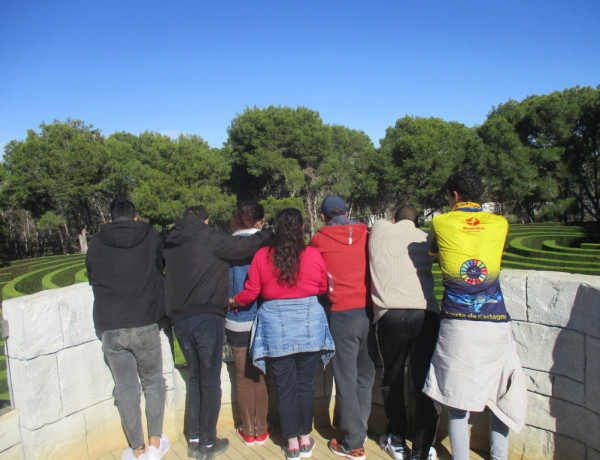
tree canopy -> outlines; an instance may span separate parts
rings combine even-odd
[[[599,158],[600,130],[600,87],[571,88],[544,95],[533,95],[521,101],[510,100],[492,108],[482,126],[471,127],[433,117],[427,118],[404,116],[388,127],[378,149],[364,132],[322,122],[319,112],[303,107],[247,108],[230,122],[227,142],[220,148],[212,148],[198,135],[182,135],[175,139],[149,130],[138,135],[120,131],[106,137],[96,128],[79,120],[56,121],[28,131],[25,140],[8,142],[0,169],[0,257],[13,258],[49,252],[72,252],[85,249],[86,240],[108,220],[108,205],[114,197],[128,197],[134,202],[140,216],[160,230],[167,230],[189,205],[205,204],[213,222],[225,228],[238,201],[254,199],[264,204],[268,219],[285,206],[300,207],[312,232],[320,223],[320,203],[330,193],[344,197],[352,216],[388,216],[402,203],[411,203],[426,214],[437,212],[447,205],[442,187],[451,172],[468,168],[480,172],[487,187],[486,200],[496,204],[496,211],[524,222],[543,220],[600,221]]]

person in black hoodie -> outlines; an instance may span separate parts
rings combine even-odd
[[[166,390],[163,375],[161,344],[157,322],[164,314],[163,267],[163,245],[159,234],[146,223],[137,221],[134,205],[130,201],[117,198],[112,201],[110,208],[111,221],[103,226],[100,232],[92,237],[86,257],[87,274],[94,293],[93,317],[96,333],[101,340],[106,363],[111,371],[115,384],[113,394],[130,447],[123,452],[123,460],[141,458],[159,460],[170,447],[169,439],[162,433]],[[148,429],[148,449],[145,448],[140,405],[140,386],[138,377],[142,384],[146,401],[146,414]]]
[[[220,379],[224,338],[224,318],[229,304],[229,262],[247,260],[261,247],[270,243],[272,236],[271,232],[258,232],[251,236],[233,236],[209,225],[209,218],[206,208],[200,205],[187,208],[182,219],[178,220],[166,238],[164,255],[166,263],[166,311],[173,324],[174,331],[190,370],[186,403],[186,422],[189,440],[188,456],[208,460],[225,451],[229,444],[229,440],[217,438],[216,427],[221,404],[221,383]]]

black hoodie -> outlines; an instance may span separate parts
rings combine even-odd
[[[166,280],[166,312],[173,322],[203,313],[225,315],[228,304],[229,272],[229,261],[248,260],[261,247],[271,242],[272,232],[258,232],[251,236],[233,236],[206,224],[200,220],[186,217],[176,222],[174,227],[168,234],[165,242]]]
[[[128,219],[105,224],[99,233],[92,237],[87,254],[86,263],[89,282],[92,286],[94,295],[94,324],[98,333],[108,330],[145,326],[157,322],[164,314],[164,296],[162,271],[164,264],[162,255],[163,247],[160,235],[146,223]]]

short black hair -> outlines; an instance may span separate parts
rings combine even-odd
[[[132,202],[126,199],[120,198],[114,198],[110,204],[109,209],[110,216],[112,221],[115,221],[120,218],[134,219],[136,214],[134,206]]]
[[[184,218],[189,218],[204,221],[209,218],[208,213],[206,209],[203,205],[198,205],[196,206],[192,206],[187,208],[184,212]]]
[[[411,221],[415,223],[415,226],[418,222],[418,212],[413,206],[409,205],[403,205],[397,209],[394,216],[394,221],[399,222],[403,220],[407,220]]]
[[[460,195],[461,201],[479,202],[481,200],[484,190],[484,188],[481,177],[475,172],[471,170],[461,170],[463,171],[456,172],[450,175],[444,187],[445,191],[451,193],[455,191]]]

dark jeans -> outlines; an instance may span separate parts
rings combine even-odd
[[[162,356],[159,332],[157,324],[150,325],[134,328],[104,331],[101,336],[104,355],[115,382],[113,394],[130,447],[137,448],[144,445],[144,436],[142,426],[140,403],[140,380],[146,400],[146,416],[149,436],[158,436],[162,434],[166,389],[163,377]]]
[[[415,407],[415,420],[413,446],[414,453],[421,458],[427,458],[429,450],[435,439],[438,417],[433,401],[427,396],[422,391],[436,343],[439,330],[439,316],[433,312],[422,310],[400,309],[389,309],[376,325],[376,337],[383,364],[382,393],[388,422],[388,431],[396,444],[403,444],[408,430],[404,393],[405,367],[408,359]]]
[[[189,439],[199,438],[201,445],[212,444],[216,439],[216,429],[221,403],[221,376],[224,336],[224,317],[214,314],[199,314],[176,322],[173,326],[178,341],[189,367],[190,374],[187,388],[186,409],[186,421]]]
[[[320,360],[320,352],[309,352],[305,353],[298,353],[281,357],[268,358],[278,388],[278,406],[283,437],[288,439],[303,435],[308,435],[312,430],[312,423],[314,407],[314,388],[315,376]]]
[[[335,342],[336,352],[332,359],[333,368],[336,386],[336,399],[340,412],[340,426],[344,437],[343,441],[351,450],[363,447],[367,431],[368,420],[371,408],[371,395],[375,372],[374,362],[370,354],[369,346],[370,320],[364,307],[348,310],[331,312],[329,325],[331,334]]]

